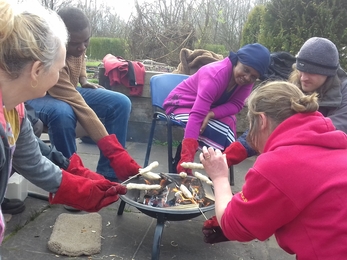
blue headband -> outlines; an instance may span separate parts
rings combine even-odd
[[[243,64],[253,68],[254,69],[259,73],[261,78],[267,71],[270,63],[270,53],[268,49],[262,45],[258,43],[253,43],[255,44],[248,44],[239,49],[236,54],[238,60]],[[236,65],[235,62],[235,56],[231,52],[229,57],[230,57],[232,61],[234,66]],[[234,58],[231,57],[234,56]]]

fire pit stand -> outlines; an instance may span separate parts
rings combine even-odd
[[[158,208],[160,207],[154,207],[137,202],[136,200],[139,196],[140,190],[128,190],[127,194],[120,196],[121,200],[120,205],[118,209],[117,215],[122,215],[125,207],[126,203],[137,208],[141,212],[149,216],[157,219],[157,223],[155,229],[153,242],[152,249],[152,260],[159,260],[161,239],[164,227],[165,221],[179,221],[188,220],[199,216],[204,212],[214,210],[214,203],[200,208],[190,208],[178,209],[174,207],[171,210],[170,207]],[[204,183],[203,187],[206,194],[213,198],[213,191],[211,186]],[[134,183],[141,183],[141,181],[138,178],[128,181]],[[173,178],[181,178],[176,174],[168,174]],[[187,178],[193,178],[192,176]],[[127,182],[123,183],[126,184]]]

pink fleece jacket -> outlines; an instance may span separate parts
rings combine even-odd
[[[264,151],[257,159],[254,165],[246,175],[245,182],[241,192],[235,195],[229,203],[222,217],[221,226],[224,233],[230,240],[247,241],[255,239],[264,240],[275,234],[279,245],[287,252],[291,254],[296,254],[297,259],[347,259],[347,136],[343,131],[337,131],[329,118],[324,117],[318,112],[306,114],[297,114],[282,122],[274,131],[266,143]]]
[[[249,95],[252,89],[253,84],[242,86],[238,86],[230,97],[224,104],[214,105],[225,92],[232,76],[233,65],[228,57],[222,60],[210,63],[200,68],[197,72],[181,83],[173,90],[171,92],[165,100],[163,106],[167,114],[173,113],[176,108],[191,108],[189,119],[185,129],[185,134],[184,138],[189,138],[198,139],[200,129],[204,119],[210,110],[214,112],[216,120],[224,117],[237,114],[243,107],[245,100]]]

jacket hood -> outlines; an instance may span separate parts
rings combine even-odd
[[[317,146],[328,149],[347,149],[347,136],[343,131],[336,130],[331,120],[325,117],[320,112],[315,112],[313,113],[299,113],[292,116],[284,121],[279,125],[276,128],[270,136],[264,148],[264,152],[272,151],[279,147],[286,146],[304,145],[313,146]]]
[[[338,82],[334,85],[324,94],[323,98],[319,100],[319,106],[322,107],[339,107],[343,101],[342,92],[342,88],[346,87],[344,81],[346,80],[347,76],[346,72],[340,67],[339,67],[337,71],[337,75],[340,80],[340,82]]]

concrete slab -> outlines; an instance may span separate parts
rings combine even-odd
[[[152,259],[152,250],[155,230],[157,223],[156,219],[143,214],[136,208],[126,205],[123,215],[117,216],[119,201],[103,209],[99,212],[103,218],[102,245],[101,253],[90,257],[78,257],[70,258],[53,254],[47,247],[47,243],[52,232],[52,226],[59,214],[68,212],[60,205],[49,205],[47,201],[29,197],[25,200],[26,210],[22,214],[16,215],[7,223],[6,238],[1,248],[2,260],[25,259],[31,260],[70,259],[122,259],[126,260],[139,259]],[[223,259],[242,260],[261,259],[292,260],[296,258],[289,255],[279,248],[273,237],[263,243],[256,240],[248,243],[228,242],[210,245],[204,243],[201,230],[204,220],[203,215],[189,220],[181,221],[166,221],[160,243],[160,259]],[[99,155],[99,151],[95,145],[81,143],[77,139],[78,151],[86,166],[95,169]],[[234,168],[236,186],[232,189],[236,192],[240,190],[242,185],[244,176],[247,170],[253,163],[255,159],[249,159]],[[127,143],[127,150],[139,164],[143,165],[147,145],[143,143]],[[157,160],[160,164],[158,171],[167,171],[166,152],[166,146],[154,145],[150,162]],[[207,217],[213,216],[214,212],[206,212]],[[73,214],[85,214],[85,212],[79,212]]]

